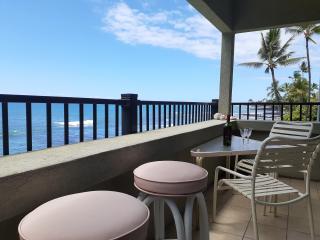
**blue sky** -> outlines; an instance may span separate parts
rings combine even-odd
[[[220,42],[221,34],[184,0],[165,1],[161,0],[117,0],[75,0],[71,1],[59,0],[31,0],[27,1],[9,0],[0,0],[0,75],[1,93],[113,98],[119,98],[121,93],[138,93],[140,99],[151,100],[173,100],[208,101],[219,96]],[[261,70],[254,70],[236,66],[241,62],[255,60],[261,37],[257,32],[236,35],[236,40],[233,97],[233,101],[246,101],[250,98],[257,100],[266,97],[266,89],[271,83],[270,77]],[[318,82],[320,78],[320,47],[314,44],[311,48],[313,65],[313,80]],[[289,81],[288,77],[298,66],[277,69],[276,76],[280,82]],[[303,38],[297,38],[292,47],[297,56],[303,56],[305,52]],[[289,37],[284,34],[283,41]],[[320,44],[320,39],[316,39]]]

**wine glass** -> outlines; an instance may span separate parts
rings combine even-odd
[[[239,131],[240,129],[240,133],[242,140],[243,144],[244,144],[247,133],[246,132],[246,128],[240,128]]]
[[[249,144],[249,139],[252,133],[253,128],[252,130],[252,128],[247,128],[246,131],[246,135],[247,141]]]

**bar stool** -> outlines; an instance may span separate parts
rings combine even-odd
[[[69,195],[52,200],[40,206],[31,212],[22,219],[18,228],[20,240],[109,240],[113,239],[130,240],[145,240],[147,236],[147,231],[149,216],[149,209],[140,201],[129,195],[117,192],[107,191],[93,191]]]
[[[207,185],[208,173],[206,170],[196,165],[190,163],[174,161],[159,161],[143,164],[134,170],[134,182],[135,186],[140,192],[139,199],[149,206],[152,202],[154,207],[155,237],[156,240],[165,239],[164,205],[165,204],[168,206],[172,213],[175,223],[178,240],[192,240],[192,218],[195,198],[199,204],[200,240],[209,240],[208,214],[205,200],[202,191],[206,189]],[[186,198],[185,210],[183,219],[176,204],[173,200],[173,198],[182,197]]]

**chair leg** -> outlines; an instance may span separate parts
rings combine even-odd
[[[213,198],[213,222],[215,221],[217,212],[217,200],[218,184],[218,175],[216,170],[214,183]]]
[[[200,212],[199,216],[200,218],[200,239],[203,240],[209,240],[209,230],[208,217],[208,213],[206,204],[204,196],[202,192],[201,193],[197,193],[197,195],[196,195],[199,206]]]
[[[152,203],[154,203],[154,207],[155,223],[156,224],[155,228],[156,232],[155,239],[159,239],[162,236],[161,231],[163,234],[162,239],[160,240],[164,239],[164,230],[162,231],[160,230],[165,228],[164,227],[164,221],[161,222],[161,218],[165,219],[164,218],[159,211],[160,209],[163,213],[164,204],[165,202],[171,211],[174,219],[177,233],[177,240],[185,240],[185,230],[183,220],[180,213],[178,208],[174,202],[170,199],[160,199],[152,196],[148,196],[142,201],[148,206]],[[162,229],[161,225],[163,222],[163,227]]]
[[[314,223],[313,218],[312,207],[311,196],[309,195],[307,204],[308,210],[309,220],[310,230],[311,240],[314,240],[315,236],[314,235]]]
[[[269,202],[273,202],[273,197],[272,194],[269,198]],[[272,207],[270,204],[269,209],[269,213],[272,213]]]
[[[253,225],[255,240],[259,240],[258,229],[257,219],[256,208],[256,203],[254,198],[251,199],[252,216]]]
[[[155,236],[155,240],[159,240],[161,239],[160,236],[160,209],[159,207],[160,199],[156,198],[156,200],[155,198],[153,202],[154,212],[154,222]]]
[[[274,217],[277,217],[277,206],[274,206]],[[278,199],[278,195],[275,195],[274,198],[274,202],[277,203]]]
[[[231,169],[231,156],[227,156],[226,159],[226,168]],[[229,179],[230,179],[230,173],[227,172],[226,174],[226,178]]]
[[[185,230],[186,240],[192,240],[192,227],[193,209],[195,197],[193,196],[189,196],[186,201],[184,216],[184,222]]]
[[[234,171],[237,172],[237,168],[239,156],[240,155],[236,155],[235,158]],[[234,174],[234,179],[236,179],[236,177]]]
[[[267,205],[265,204],[264,203],[264,208],[263,215],[266,216]],[[267,202],[267,196],[264,197],[264,202]]]
[[[159,199],[159,235],[160,239],[164,239],[165,237],[165,227],[164,210],[164,201],[163,199]]]
[[[179,210],[174,202],[170,199],[164,199],[165,203],[167,204],[171,211],[175,222],[176,229],[177,235],[177,239],[180,240],[185,240],[185,230],[183,220],[179,211]]]

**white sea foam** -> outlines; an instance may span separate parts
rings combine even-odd
[[[79,127],[80,125],[80,121],[69,121],[69,127]],[[83,123],[84,127],[89,127],[93,126],[93,120],[84,120]],[[64,126],[64,122],[62,121],[58,122],[55,122],[55,124],[62,126]]]

